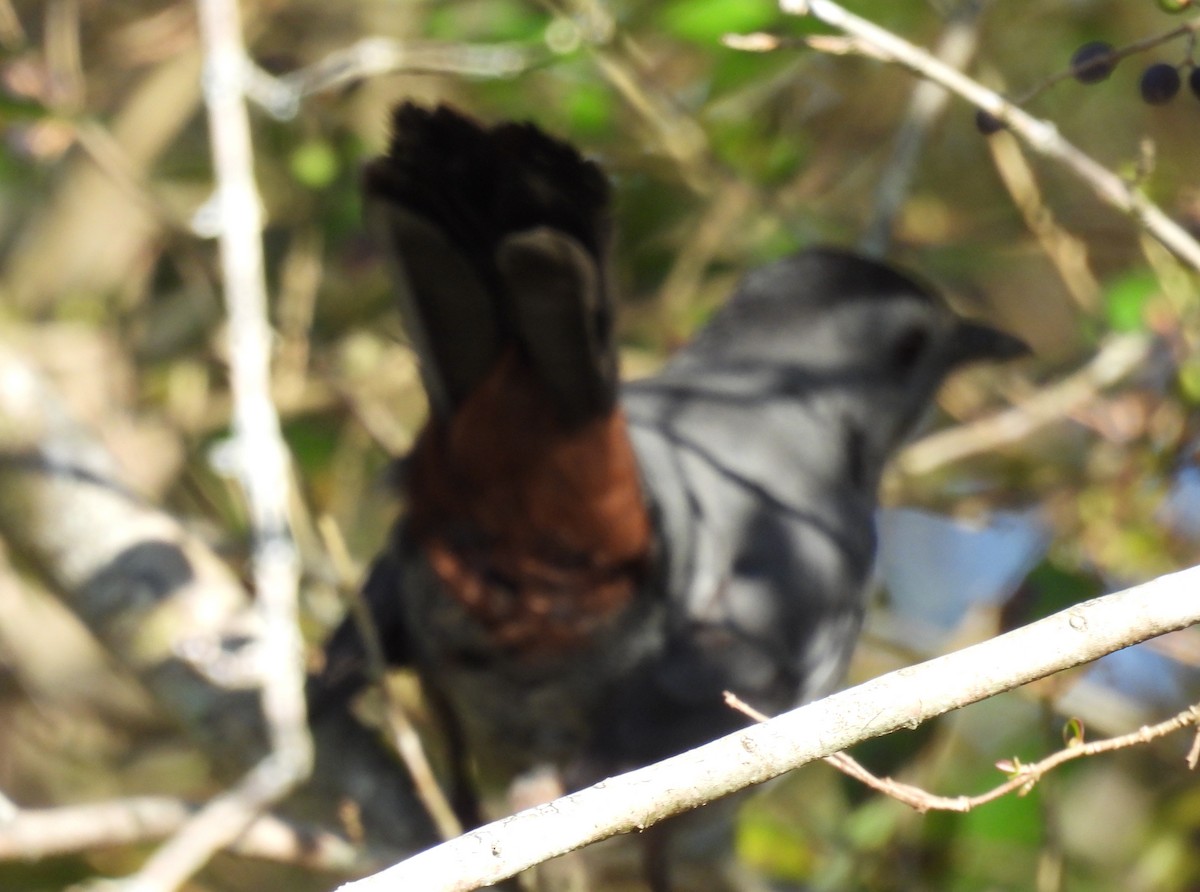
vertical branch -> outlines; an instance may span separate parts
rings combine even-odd
[[[220,253],[229,325],[235,467],[248,502],[254,538],[253,573],[258,602],[263,621],[261,652],[263,706],[271,726],[274,756],[287,766],[291,784],[304,778],[311,755],[306,730],[301,641],[296,620],[298,561],[288,519],[289,461],[277,414],[270,396],[270,330],[268,322],[261,234],[261,210],[254,178],[248,116],[242,86],[245,59],[236,0],[199,0],[200,24],[207,59],[206,98],[216,174]]]
[[[270,393],[271,332],[268,321],[261,233],[261,212],[254,176],[248,116],[242,86],[245,54],[241,39],[237,0],[199,0],[201,30],[207,58],[206,98],[217,183],[217,207],[222,272],[229,323],[229,346],[234,414],[233,424],[236,471],[247,498],[254,538],[253,573],[259,607],[263,620],[261,658],[264,709],[271,727],[275,757],[288,767],[289,785],[303,779],[312,756],[306,730],[302,646],[296,615],[298,560],[288,518],[289,458]]]
[[[875,192],[873,213],[858,246],[866,254],[877,257],[885,257],[892,239],[895,222],[908,195],[919,158],[929,131],[940,118],[951,96],[944,88],[929,80],[920,80],[913,90],[906,113],[893,145],[891,156]],[[964,69],[975,53],[979,36],[979,17],[987,0],[965,0],[951,18],[934,51],[935,56],[951,68]]]
[[[229,355],[234,410],[232,452],[235,472],[245,493],[254,539],[252,570],[261,624],[255,654],[264,713],[269,727],[271,751],[237,786],[214,799],[148,860],[126,888],[140,892],[174,889],[243,831],[256,814],[289,792],[311,771],[312,747],[306,724],[301,640],[296,619],[298,561],[288,519],[289,463],[276,411],[270,397],[270,334],[261,239],[261,210],[253,174],[253,158],[243,84],[246,63],[237,0],[197,0],[206,61],[205,92],[216,181],[215,209],[229,327]]]

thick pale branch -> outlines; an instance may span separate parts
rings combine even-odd
[[[491,824],[421,854],[372,877],[342,887],[345,892],[421,889],[425,892],[459,892],[491,883],[552,857],[612,835],[643,829],[661,820],[869,739],[903,728],[913,728],[938,715],[1091,660],[1146,639],[1200,623],[1200,568],[1191,568],[1075,607],[978,645],[889,674],[660,763],[611,779],[543,806]]]
[[[215,685],[184,656],[189,651],[221,648],[221,642],[244,632],[250,622],[246,594],[227,567],[176,521],[149,505],[125,487],[110,454],[68,416],[53,390],[18,354],[0,345],[0,531],[10,543],[11,551],[32,565],[99,639],[123,664],[130,667],[169,713],[228,769],[249,764],[265,751],[265,734],[256,700],[249,692],[232,692]]]
[[[0,860],[37,860],[53,856],[101,848],[139,844],[162,838],[178,830],[195,812],[195,805],[170,797],[136,797],[89,804],[40,809],[16,809],[8,819],[0,821]],[[272,816],[262,816],[254,821],[230,849],[243,856],[297,865],[316,870],[347,872],[363,867],[363,858],[359,848],[327,831],[293,825]]]
[[[259,699],[254,691],[230,689],[199,668],[190,653],[224,653],[226,643],[245,639],[251,630],[247,595],[225,565],[177,522],[125,488],[111,455],[67,414],[53,390],[19,354],[0,343],[0,530],[12,554],[20,556],[86,625],[117,661],[131,670],[173,720],[209,754],[221,778],[235,778],[266,753],[266,733]],[[331,823],[339,803],[348,797],[358,803],[371,845],[404,854],[431,843],[437,838],[404,770],[371,732],[342,712],[330,711],[316,723],[317,772],[298,797],[298,807],[306,816],[325,815]]]

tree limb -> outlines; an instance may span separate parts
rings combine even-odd
[[[0,861],[18,859],[27,861],[100,848],[140,844],[165,837],[177,831],[196,811],[195,805],[170,797],[143,796],[87,804],[37,809],[15,809],[10,817],[0,822]],[[347,873],[364,865],[359,847],[325,830],[290,824],[268,814],[255,820],[231,847],[232,851],[243,856],[297,865],[309,869]]]
[[[216,182],[215,208],[225,300],[229,322],[229,356],[233,411],[232,470],[245,495],[253,538],[252,567],[258,624],[251,652],[270,750],[237,784],[214,798],[174,833],[122,887],[128,892],[173,892],[216,853],[239,836],[254,818],[292,791],[313,770],[313,746],[305,713],[303,646],[297,615],[299,561],[288,514],[290,462],[270,393],[272,337],[268,320],[260,201],[253,174],[253,155],[244,86],[246,59],[237,0],[198,0],[200,30],[205,53],[205,95]]]
[[[124,485],[112,457],[64,409],[54,391],[20,354],[0,342],[0,532],[17,555],[49,586],[119,662],[130,669],[163,709],[209,756],[219,777],[231,781],[264,756],[265,724],[256,691],[228,686],[213,670],[254,631],[247,595],[224,563],[175,520],[144,501]],[[333,827],[341,800],[352,799],[361,811],[369,845],[403,855],[433,843],[437,838],[403,768],[372,732],[344,712],[332,710],[315,723],[317,771],[288,807]]]
[[[888,674],[675,757],[629,773],[489,825],[423,853],[371,877],[341,887],[343,892],[420,889],[424,892],[463,892],[503,879],[547,859],[616,834],[642,830],[666,818],[763,781],[866,740],[904,728],[911,729],[936,716],[1086,662],[1144,640],[1200,622],[1200,566],[1079,605],[980,644]]]

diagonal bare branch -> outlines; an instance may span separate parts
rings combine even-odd
[[[397,889],[420,889],[426,892],[462,892],[502,879],[547,859],[613,835],[645,829],[666,818],[769,779],[870,738],[918,725],[942,714],[1156,636],[1200,623],[1200,566],[1079,605],[986,642],[888,674],[665,761],[629,773],[479,829],[370,877],[342,887],[343,892],[380,892]]]

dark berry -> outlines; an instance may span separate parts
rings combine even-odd
[[[1112,74],[1117,61],[1113,56],[1114,47],[1105,41],[1092,41],[1079,47],[1071,57],[1070,66],[1074,76],[1080,83],[1093,84],[1105,80]]]
[[[1181,85],[1181,78],[1178,70],[1175,66],[1165,63],[1156,63],[1145,69],[1140,82],[1140,90],[1142,98],[1146,103],[1153,105],[1161,105],[1171,100],[1179,92]]]
[[[1190,88],[1195,96],[1200,100],[1200,66],[1192,68],[1188,79]]]
[[[993,115],[986,111],[979,109],[975,115],[975,124],[980,133],[986,136],[992,135],[1005,129],[1007,125],[1002,121]]]

